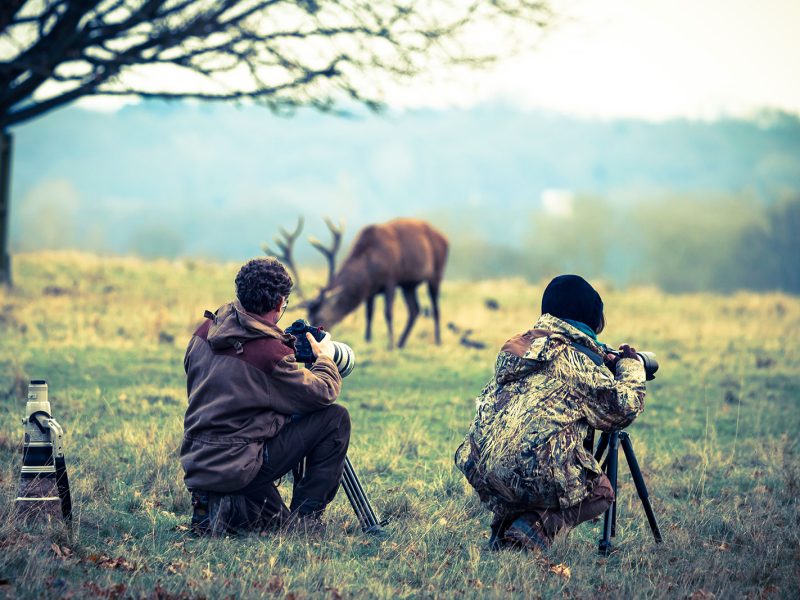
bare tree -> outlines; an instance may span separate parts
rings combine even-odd
[[[279,111],[307,105],[323,111],[333,111],[350,101],[377,110],[384,99],[383,89],[390,79],[415,76],[434,64],[461,63],[479,66],[497,57],[497,48],[465,48],[463,34],[478,24],[496,29],[518,24],[529,31],[541,29],[552,21],[552,14],[547,0],[126,0],[3,0],[0,4],[0,155],[10,158],[11,142],[9,127],[44,114],[84,96],[137,96],[146,98],[251,101]],[[5,233],[6,229],[8,166],[0,186],[0,246],[6,260],[0,261],[0,279],[9,281]]]

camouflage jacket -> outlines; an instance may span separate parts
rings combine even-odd
[[[574,349],[572,341],[599,353],[603,351],[596,342],[569,324],[548,314],[543,314],[533,329],[512,338],[503,347],[496,361],[495,375],[476,400],[477,412],[466,438],[456,451],[455,462],[486,505],[496,513],[505,513],[532,507],[567,507],[576,505],[590,493],[594,478],[601,473],[600,465],[582,445],[590,426],[603,430],[625,427],[643,410],[645,391],[645,374],[643,364],[633,359],[618,360],[615,377],[605,366],[598,366],[584,353]]]

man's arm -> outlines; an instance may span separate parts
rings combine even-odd
[[[341,377],[333,361],[325,355],[320,355],[310,369],[306,369],[297,363],[293,354],[285,357],[277,363],[270,376],[271,387],[270,392],[270,404],[273,409],[284,414],[303,414],[313,412],[334,403],[340,393],[341,385]]]
[[[645,389],[645,374],[644,367],[635,354],[635,349],[625,353],[615,364],[616,377],[612,377],[610,373],[604,367],[602,379],[593,397],[588,398],[585,404],[584,413],[590,425],[598,429],[605,430],[619,429],[628,426],[644,408]]]

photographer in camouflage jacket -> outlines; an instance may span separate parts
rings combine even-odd
[[[456,452],[455,462],[493,516],[490,545],[494,549],[507,545],[541,550],[549,548],[556,534],[602,514],[610,506],[615,494],[600,466],[583,444],[590,427],[607,431],[627,427],[643,409],[645,392],[645,371],[633,348],[623,344],[621,358],[606,353],[597,339],[605,324],[602,299],[589,283],[577,275],[561,275],[549,283],[542,298],[542,315],[532,329],[508,339],[498,355],[495,375],[476,400],[477,413],[465,439]],[[584,350],[599,354],[607,363],[598,367]]]

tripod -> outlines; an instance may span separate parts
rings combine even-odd
[[[605,557],[610,554],[612,548],[611,537],[616,537],[618,454],[619,446],[621,445],[639,496],[656,543],[662,543],[662,537],[656,519],[649,501],[649,494],[633,449],[629,434],[623,431],[614,430],[601,433],[595,454],[595,459],[599,462],[607,449],[607,455],[602,467],[610,482],[615,494],[615,499],[604,515],[603,536],[599,543],[598,552]],[[594,432],[592,431],[587,441],[590,449],[593,442]]]
[[[384,533],[383,529],[388,523],[388,519],[379,521],[363,489],[350,461],[349,457],[345,457],[345,462],[343,475],[341,484],[360,523],[363,533],[380,534]]]
[[[341,485],[361,526],[362,532],[380,535],[387,533],[383,528],[389,523],[388,519],[379,520],[364,490],[349,458],[346,455],[342,477]],[[293,470],[294,481],[298,481],[305,476],[305,458]]]

